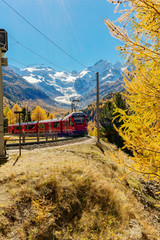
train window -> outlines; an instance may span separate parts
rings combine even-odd
[[[76,125],[79,125],[84,124],[84,117],[82,116],[79,117],[75,116],[76,117],[73,116],[74,121]]]
[[[58,122],[54,122],[54,126],[55,128],[59,128],[60,127],[60,123]]]
[[[20,125],[16,126],[16,130],[19,130],[19,126]]]
[[[31,129],[29,130],[34,129],[35,125],[31,124],[33,125],[28,125],[28,129]]]
[[[74,125],[71,119],[69,119],[69,124],[70,126],[74,126]]]
[[[45,125],[43,124],[39,124],[38,127],[40,129],[45,129]]]
[[[63,122],[63,126],[69,126],[69,120],[67,120]]]

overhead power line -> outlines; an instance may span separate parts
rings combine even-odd
[[[28,64],[23,63],[23,62],[13,58],[9,57],[8,58],[8,59],[18,63],[26,67],[30,67],[35,65],[38,66],[44,65],[45,67],[45,64],[44,63],[40,63]]]
[[[8,59],[9,59],[22,65],[28,67],[30,65],[25,64],[18,60],[8,57]]]
[[[66,70],[55,64],[50,61],[44,57],[34,51],[27,47],[23,44],[21,43],[9,34],[10,38],[14,40],[17,44],[21,45],[21,46],[29,51],[34,54],[41,58],[50,64],[53,64],[51,65],[55,66],[64,71],[66,71]]]
[[[38,66],[36,65],[46,65],[44,64],[39,63],[35,64],[26,64],[21,61],[18,60],[10,57],[8,57],[8,59],[18,63],[26,67],[29,67],[34,65]]]
[[[76,62],[82,66],[86,68],[86,66],[79,61],[70,54],[67,52],[65,50],[52,40],[43,33],[36,27],[30,22],[22,15],[10,5],[4,0],[1,0],[11,9],[25,21],[33,28],[38,32],[45,38],[60,50],[65,54],[71,58]]]

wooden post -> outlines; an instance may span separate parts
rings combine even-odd
[[[2,75],[2,50],[0,47],[0,159],[4,160],[3,159],[4,155],[5,157],[4,142],[4,133],[3,124],[4,126],[3,119],[3,84],[2,80],[3,82]]]
[[[9,51],[8,50],[8,42],[7,33],[4,29],[0,29],[0,162],[1,160],[3,162],[7,160],[8,156],[6,154],[4,143],[4,125],[3,108],[3,83],[2,70],[2,66],[8,66],[8,62],[6,57],[5,59],[5,52]]]
[[[48,141],[48,133],[46,133],[46,141]]]
[[[25,132],[23,130],[23,143],[25,143]]]
[[[22,112],[24,111],[16,111],[13,113],[18,114],[19,114],[19,158],[21,155],[21,118],[20,114],[24,113]]]
[[[19,156],[21,156],[21,121],[20,112],[19,115]]]
[[[98,144],[100,140],[100,136],[99,121],[99,72],[96,73],[97,81],[97,142]]]
[[[39,132],[37,132],[37,142],[39,142]]]
[[[4,144],[4,124],[3,109],[3,85],[2,70],[2,57],[3,59],[2,52],[2,48],[0,48],[0,162],[1,160],[3,161],[7,160],[8,157],[7,157]]]
[[[27,135],[28,133],[28,106],[27,108]]]

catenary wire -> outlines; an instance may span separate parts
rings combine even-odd
[[[21,61],[18,60],[10,57],[8,57],[8,59],[18,63],[26,67],[29,67],[34,65],[39,66],[44,65],[45,67],[45,64],[43,63],[30,64],[26,64]]]
[[[30,65],[25,64],[20,61],[10,57],[7,58],[22,65],[28,67]]]
[[[71,58],[76,62],[82,66],[86,68],[86,66],[79,61],[77,59],[67,52],[65,50],[52,40],[43,33],[36,27],[30,22],[21,14],[16,10],[9,4],[4,0],[0,0],[4,3],[18,15],[33,28],[38,32],[45,38],[50,42],[56,47],[69,57]]]
[[[29,67],[34,65],[38,66],[42,65],[46,65],[44,63],[30,64],[26,64],[21,61],[18,60],[10,57],[8,57],[8,59],[18,63],[26,67]]]
[[[50,64],[62,70],[62,71],[66,71],[66,70],[55,64],[50,61],[47,60],[49,59],[47,59],[34,51],[27,47],[23,44],[17,40],[12,36],[9,34],[10,38],[14,40],[17,44],[21,45],[21,46],[29,51],[34,54],[41,58]]]

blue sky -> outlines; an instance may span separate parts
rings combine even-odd
[[[82,66],[66,55],[52,44],[33,28],[11,9],[1,0],[0,1],[0,7],[1,11],[0,18],[0,28],[4,28],[9,33],[9,49],[5,56],[8,57],[9,64],[22,68],[26,67],[11,59],[19,61],[27,65],[37,65],[44,64],[53,68],[57,71],[62,70],[70,71],[74,70],[79,71],[83,70],[87,66],[91,66],[101,59],[106,59],[111,62],[122,61],[117,50],[114,50],[116,46],[121,44],[118,40],[114,39],[110,34],[104,22],[105,17],[114,20],[118,17],[114,12],[115,5],[110,3],[105,0],[13,0],[4,0],[12,7],[50,39],[85,66]],[[48,60],[46,61],[35,55],[24,48],[14,40],[11,37],[15,38],[16,40]],[[52,62],[54,64],[58,65],[61,69],[50,64],[47,62]]]

